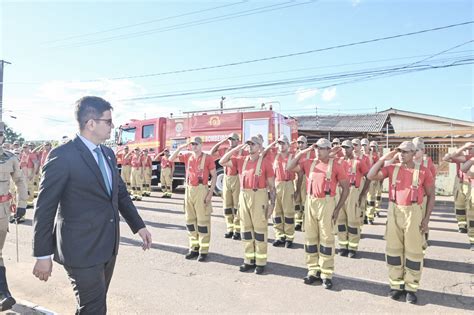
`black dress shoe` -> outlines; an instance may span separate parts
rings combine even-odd
[[[233,232],[228,232],[224,234],[224,237],[227,238],[232,238],[234,234]]]
[[[356,251],[354,250],[348,250],[348,255],[346,255],[350,258],[355,258],[356,256]]]
[[[197,261],[202,262],[206,261],[207,259],[208,254],[199,254]]]
[[[370,225],[374,225],[374,220],[368,220],[368,224]]]
[[[316,282],[321,282],[321,278],[313,275],[308,275],[302,280],[304,280],[304,284],[310,285]]]
[[[300,224],[296,224],[295,227],[295,231],[301,231],[302,227],[302,225]]]
[[[340,249],[339,250],[339,255],[345,257],[349,256],[348,255],[348,249],[342,248]]]
[[[232,237],[233,240],[241,240],[241,234],[238,232],[234,232],[233,236]]]
[[[332,280],[330,279],[323,279],[322,282],[323,285],[325,289],[326,289],[330,290],[333,286]]]
[[[195,251],[189,251],[191,252],[187,252],[189,253],[185,255],[185,259],[189,259],[188,260],[196,258],[199,256],[199,252]]]
[[[459,232],[464,234],[467,233],[467,228],[461,227],[459,228]]]
[[[242,272],[246,272],[252,270],[257,267],[253,264],[247,264],[246,263],[242,264],[239,268],[239,271]]]
[[[470,246],[470,250],[473,251],[474,251],[474,244],[471,244]]]
[[[364,224],[368,224],[368,222],[367,218],[364,218],[363,222]]]
[[[412,304],[416,304],[417,302],[417,298],[414,292],[407,292],[406,295],[406,302]]]
[[[287,240],[285,244],[285,247],[288,248],[292,248],[293,246],[293,241],[291,241]]]
[[[265,270],[265,266],[256,266],[255,271],[254,270],[255,274],[263,274]]]
[[[0,293],[0,311],[4,311],[9,310],[13,307],[12,306],[16,304],[16,300],[8,293]]]
[[[391,289],[388,296],[392,299],[395,300],[399,300],[399,299],[403,294],[405,292],[401,290],[397,290]]]
[[[276,247],[284,246],[285,244],[285,240],[279,239],[277,239],[271,244]]]

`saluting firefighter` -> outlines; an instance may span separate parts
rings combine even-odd
[[[26,143],[22,146],[23,150],[20,156],[20,167],[27,181],[28,189],[28,194],[27,207],[33,207],[34,197],[34,177],[37,172],[38,168],[38,162],[36,154],[30,152],[30,147]]]
[[[0,147],[0,175],[3,180],[0,183],[0,311],[5,311],[10,309],[16,302],[9,291],[6,276],[6,271],[2,254],[8,230],[8,217],[11,211],[17,209],[13,217],[13,221],[22,219],[26,212],[26,207],[28,195],[26,180],[21,171],[18,158],[12,153]],[[5,126],[3,122],[0,122],[0,144],[4,139],[4,134]],[[17,196],[10,195],[10,178],[16,187]],[[16,198],[17,204],[13,204]]]
[[[274,176],[271,160],[261,154],[263,141],[258,136],[253,136],[245,142],[249,148],[249,155],[245,156],[236,156],[237,152],[244,148],[244,144],[239,145],[228,152],[221,158],[219,162],[222,166],[229,167],[236,167],[240,177],[241,192],[239,198],[239,211],[241,222],[241,234],[245,252],[244,263],[240,266],[239,271],[244,272],[254,270],[255,274],[260,274],[264,273],[267,262],[267,253],[268,219],[274,209],[276,195],[275,191]]]
[[[336,153],[340,148],[331,149],[331,144],[328,139],[321,138],[312,146],[298,153],[293,160],[288,163],[287,168],[296,171],[303,170],[307,181],[307,196],[305,210],[304,230],[305,232],[305,252],[308,274],[304,279],[304,283],[309,285],[320,281],[326,289],[332,289],[332,276],[334,272],[335,238],[333,232],[336,221],[340,211],[346,200],[349,193],[349,185],[345,171],[340,164],[330,157],[330,153]],[[316,146],[316,157],[313,159],[307,159],[300,163],[301,158]],[[336,205],[335,197],[338,184],[341,186],[341,192],[339,200]]]
[[[416,149],[415,145],[410,141],[404,141],[394,150],[382,156],[369,172],[368,176],[369,180],[380,180],[389,177],[389,202],[386,231],[386,260],[389,271],[390,292],[389,297],[397,301],[406,292],[406,303],[417,303],[416,291],[419,287],[423,264],[423,249],[424,235],[427,231],[431,213],[433,209],[435,200],[434,187],[434,182],[431,172],[422,165],[418,164],[413,161]],[[383,167],[385,162],[394,158],[398,154],[401,163],[393,164]],[[424,217],[422,206],[424,194],[427,199],[427,207]]]
[[[211,200],[216,182],[216,167],[213,157],[202,151],[202,139],[199,137],[193,137],[190,142],[180,145],[174,153],[170,156],[170,161],[174,161],[179,157],[179,161],[185,164],[186,173],[185,206],[185,215],[190,247],[189,253],[184,257],[187,259],[192,259],[197,257],[197,261],[206,261],[209,249],[211,233],[211,219],[212,207]],[[182,150],[191,145],[191,152],[180,154]],[[211,177],[210,188],[209,185],[209,174]]]
[[[133,152],[131,156],[131,179],[130,179],[132,191],[132,199],[138,201],[142,200],[142,190],[144,174],[143,171],[142,158],[139,147],[136,147]]]
[[[275,234],[275,240],[272,245],[276,247],[284,246],[290,249],[293,245],[295,230],[295,208],[294,201],[295,197],[294,182],[296,176],[294,171],[288,170],[286,168],[287,162],[295,156],[290,151],[290,145],[289,140],[286,135],[282,135],[271,145],[277,144],[277,153],[273,156],[269,151],[268,156],[272,164],[275,175],[276,199],[275,207],[273,213],[273,226]]]
[[[123,148],[123,152],[119,151],[117,153],[117,160],[121,160],[121,177],[125,184],[126,184],[127,190],[130,194],[132,193],[131,184],[131,164],[132,152],[129,151],[129,148],[130,147],[126,146]]]
[[[374,224],[374,219],[378,212],[377,201],[379,197],[378,192],[381,191],[382,181],[370,181],[369,188],[367,196],[367,209],[366,216],[369,224],[372,225]],[[369,145],[369,151],[368,155],[369,159],[369,169],[379,160],[378,143],[375,141],[371,141]]]
[[[369,169],[367,165],[361,160],[354,156],[352,141],[346,140],[341,145],[344,157],[340,159],[340,163],[347,175],[350,187],[348,196],[339,214],[337,221],[337,231],[339,247],[339,254],[351,258],[355,258],[360,239],[360,227],[361,225],[358,206],[363,201],[368,189],[370,180],[362,181],[362,178],[368,173]]]
[[[238,213],[238,205],[240,190],[240,182],[238,172],[236,167],[232,166],[233,167],[224,167],[223,189],[222,193],[224,214],[226,223],[226,232],[224,235],[225,238],[232,238],[235,240],[241,240],[241,235],[240,230],[241,230],[239,214]],[[236,133],[232,133],[226,138],[214,145],[210,152],[211,156],[217,153],[221,157],[234,148],[239,144],[239,135]],[[235,156],[244,156],[248,153],[242,148],[235,153]],[[223,149],[219,149],[227,141],[229,145],[228,148]]]
[[[172,183],[173,179],[174,167],[175,167],[174,162],[170,161],[170,153],[168,148],[166,148],[155,157],[155,161],[160,161],[160,180],[162,193],[162,198],[172,198]]]
[[[304,218],[304,210],[306,199],[307,194],[306,183],[306,178],[303,171],[301,170],[296,174],[295,185],[295,196],[296,194],[295,203],[295,231],[301,231],[302,229]],[[307,138],[303,136],[299,136],[297,140],[297,145],[298,149],[297,153],[302,151],[308,148]],[[315,155],[315,150],[308,150],[300,159],[300,163],[302,163],[308,159],[314,159]]]
[[[456,176],[453,189],[454,205],[455,205],[454,209],[458,225],[458,231],[461,233],[467,233],[467,223],[466,212],[468,207],[469,197],[471,193],[471,187],[469,179],[461,170],[462,164],[474,157],[474,146],[472,146],[472,142],[468,142],[453,153],[449,153],[444,156],[442,160],[452,163],[456,163]]]
[[[142,196],[151,196],[151,187],[152,167],[152,160],[150,156],[147,154],[149,153],[148,149],[144,149],[142,152],[142,156],[143,178],[143,186]]]

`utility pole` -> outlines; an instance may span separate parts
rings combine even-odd
[[[8,62],[3,60],[0,60],[0,121],[3,121],[2,117],[3,111],[3,88],[4,82],[3,78],[4,66],[6,64],[12,64]]]
[[[220,102],[221,115],[222,113],[223,115],[224,101],[224,100],[227,98],[223,96],[222,95]]]

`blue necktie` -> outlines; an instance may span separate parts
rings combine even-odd
[[[103,154],[99,146],[93,150],[95,151],[98,157],[98,165],[103,177],[107,190],[109,195],[111,195],[111,188],[107,174],[103,160]]]

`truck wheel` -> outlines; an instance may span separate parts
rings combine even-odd
[[[223,168],[219,168],[216,172],[217,177],[216,184],[214,191],[214,195],[218,196],[222,196],[224,175],[224,170]]]

